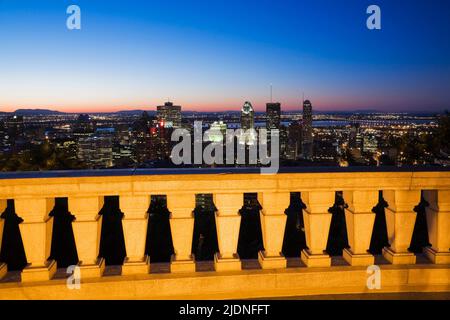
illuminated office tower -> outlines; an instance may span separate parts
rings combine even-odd
[[[272,103],[272,102],[266,104],[266,127],[268,131],[274,129],[280,129],[281,108],[281,104],[279,103]]]
[[[215,121],[210,125],[209,134],[209,141],[213,142],[217,142],[219,143],[223,142],[226,136],[227,126],[223,121]]]
[[[82,161],[90,168],[98,169],[103,168],[108,168],[113,166],[113,142],[114,138],[115,130],[114,128],[97,128],[94,134],[88,137],[80,137],[78,140],[78,159]]]
[[[351,126],[349,134],[349,147],[353,149],[358,149],[362,152],[363,138],[360,126],[357,122],[351,125]]]
[[[25,134],[24,136],[25,131],[24,120],[23,116],[13,115],[14,116],[7,117],[4,123],[4,130],[5,134],[3,138],[5,147],[10,151],[15,152],[22,150],[22,149],[25,144]]]
[[[243,144],[251,145],[255,144],[257,139],[254,124],[254,110],[250,102],[246,101],[248,102],[245,102],[241,110],[241,129],[245,130],[245,131],[249,130],[246,135],[244,139],[239,142]]]
[[[146,112],[144,111],[140,118],[135,121],[131,126],[130,141],[131,150],[133,151],[133,160],[139,165],[148,161],[153,160],[152,156],[151,131],[154,126],[157,122],[155,117],[151,116]]]
[[[378,142],[376,137],[372,134],[368,134],[363,136],[363,152],[374,153],[376,153],[378,149]]]
[[[157,118],[160,123],[166,128],[180,128],[181,126],[181,106],[177,106],[175,105],[171,102],[167,102],[163,105],[159,106],[157,106]]]
[[[313,144],[312,121],[312,103],[308,100],[303,101],[303,141],[302,145],[303,153],[303,159],[312,159],[313,155]]]
[[[254,129],[254,110],[250,102],[246,101],[248,102],[245,102],[241,110],[241,129],[245,130]]]
[[[280,150],[278,150],[279,154],[282,155],[281,150],[285,150],[285,144],[283,144],[286,139],[279,139],[285,134],[285,130],[281,131],[281,126],[280,122],[281,114],[281,103],[276,103],[271,102],[266,104],[266,121],[267,137],[268,149],[271,154],[271,140],[272,134],[278,137],[279,141]],[[279,131],[273,131],[277,129]]]
[[[298,160],[302,153],[302,143],[303,129],[301,121],[294,121],[289,125],[288,130],[288,140],[286,150],[286,158],[290,160]]]

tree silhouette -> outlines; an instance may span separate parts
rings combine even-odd
[[[3,157],[2,161],[0,161],[0,171],[33,171],[56,170],[64,170],[85,169],[87,166],[81,162],[73,158],[67,150],[55,148],[55,145],[47,141],[38,145],[30,145],[23,152],[10,154]]]

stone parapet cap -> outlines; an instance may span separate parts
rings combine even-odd
[[[240,197],[244,193],[259,192],[278,192],[282,193],[295,192],[306,192],[364,191],[385,190],[408,191],[433,190],[448,190],[450,185],[450,171],[405,172],[401,170],[397,172],[392,171],[386,172],[306,172],[280,173],[273,175],[261,175],[257,173],[240,173],[236,170],[229,173],[218,173],[212,169],[209,174],[197,174],[191,172],[187,175],[184,170],[180,169],[179,174],[163,172],[159,175],[154,172],[148,175],[134,173],[130,170],[128,175],[117,175],[116,171],[107,170],[100,176],[76,176],[26,177],[18,178],[13,175],[0,174],[0,194],[2,199],[69,197],[69,207],[71,198],[83,198],[102,197],[110,195],[127,196],[148,196],[152,194],[162,194],[171,195],[176,189],[177,195],[189,194],[193,196],[200,193],[221,194],[234,194]],[[229,203],[223,201],[217,208],[240,208],[243,204],[237,205],[236,201]],[[445,205],[445,201],[441,201],[439,205]],[[397,201],[397,205],[402,202]]]

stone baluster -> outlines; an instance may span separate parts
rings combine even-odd
[[[72,224],[77,250],[79,261],[79,265],[82,279],[83,278],[101,277],[103,273],[105,265],[104,259],[98,257],[99,253],[102,219],[99,213],[104,204],[104,196],[94,196],[90,197],[69,197],[68,202],[70,212],[77,218]]]
[[[195,207],[195,194],[167,194],[167,207],[170,212],[170,223],[171,231],[175,254],[172,258],[171,265],[171,272],[175,273],[182,272],[195,272],[195,264],[194,257],[192,253],[192,247],[194,220],[193,211]]]
[[[290,202],[290,192],[264,192],[258,194],[258,199],[262,207],[260,215],[261,219],[261,225],[264,248],[265,250],[259,252],[258,258],[260,265],[264,269],[286,268],[286,258],[281,254],[287,218],[285,211],[288,207]]]
[[[304,249],[301,254],[302,261],[309,267],[327,267],[331,266],[331,259],[329,255],[325,253],[328,238],[332,215],[328,211],[335,201],[335,191],[314,191],[312,192],[301,192],[303,202],[308,206],[303,211],[304,222],[308,249]]]
[[[375,219],[375,213],[371,211],[376,205],[378,201],[378,197],[379,191],[344,191],[343,194],[344,199],[348,206],[345,210],[346,226],[350,248],[343,251],[343,257],[350,265],[357,266],[368,266],[374,264],[374,256],[368,253]]]
[[[124,234],[127,256],[122,267],[122,275],[145,273],[149,273],[149,260],[145,253],[145,247],[147,235],[148,221],[148,211],[150,204],[150,196],[121,196],[119,197],[121,211],[124,212],[124,218],[122,222]]]
[[[387,260],[393,264],[415,264],[416,258],[414,254],[408,251],[411,241],[417,214],[414,211],[415,206],[419,205],[421,193],[419,190],[388,190],[383,192],[383,198],[389,204],[385,211],[388,236],[390,247],[383,248],[383,255]]]
[[[3,236],[4,224],[4,219],[2,218],[0,218],[0,250],[1,252]],[[1,279],[6,275],[7,271],[7,265],[4,263],[0,262],[0,279]],[[6,198],[5,200],[0,199],[0,215],[6,210],[7,206],[7,202]]]
[[[31,198],[29,199],[15,199],[15,208],[17,215],[21,217],[24,221],[19,226],[26,256],[28,264],[24,269],[21,276],[22,282],[41,281],[50,280],[56,271],[57,266],[56,261],[48,259],[50,255],[53,226],[53,218],[48,215],[53,208],[55,202],[54,198]]]
[[[450,190],[428,190],[423,192],[423,196],[429,205],[426,209],[427,224],[429,240],[431,244],[431,247],[425,248],[425,252],[430,260],[437,264],[450,264],[450,195]]]
[[[214,203],[217,209],[216,216],[216,223],[219,251],[217,254],[216,252],[214,262],[216,271],[222,271],[241,270],[241,264],[237,252],[237,248],[240,228],[241,218],[239,211],[242,207],[244,198],[243,194],[237,193],[222,193],[213,195]]]

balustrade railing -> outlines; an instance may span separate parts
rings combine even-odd
[[[326,172],[294,172],[265,175],[235,171],[228,174],[211,172],[207,173],[162,171],[153,171],[123,175],[86,173],[73,176],[62,173],[45,176],[10,175],[0,177],[0,211],[5,212],[8,200],[14,200],[15,213],[24,220],[19,226],[27,263],[21,274],[23,282],[51,280],[58,267],[57,261],[49,260],[51,249],[54,217],[48,216],[54,207],[56,198],[67,198],[69,212],[75,216],[72,226],[82,277],[91,278],[102,276],[105,266],[104,257],[99,256],[103,218],[100,214],[106,196],[118,196],[120,209],[125,214],[121,222],[125,241],[126,255],[122,268],[122,275],[149,273],[151,264],[146,252],[149,212],[152,196],[166,196],[174,254],[170,262],[172,272],[195,272],[195,257],[192,251],[194,220],[193,210],[196,206],[196,194],[211,194],[216,209],[215,216],[217,238],[219,251],[213,256],[216,273],[241,269],[241,262],[237,252],[241,223],[239,210],[243,207],[245,193],[256,193],[260,206],[260,223],[264,250],[258,253],[259,263],[263,269],[286,268],[286,258],[281,254],[286,225],[285,210],[289,207],[290,193],[299,192],[306,207],[303,211],[303,217],[307,248],[303,250],[299,249],[298,255],[307,267],[331,267],[331,258],[326,250],[332,215],[328,209],[334,205],[336,192],[341,192],[345,203],[345,222],[349,248],[344,248],[343,257],[351,266],[364,266],[374,264],[374,256],[368,252],[374,227],[375,214],[372,210],[378,203],[380,190],[388,206],[385,211],[386,223],[389,246],[383,249],[383,257],[392,264],[416,264],[415,254],[408,251],[411,241],[417,214],[414,209],[423,200],[427,202],[426,212],[427,230],[430,246],[423,249],[426,255],[435,264],[450,264],[450,171]],[[2,244],[5,221],[0,218],[0,245],[3,253],[11,249]],[[4,260],[0,267],[0,278],[5,275],[8,267]]]

